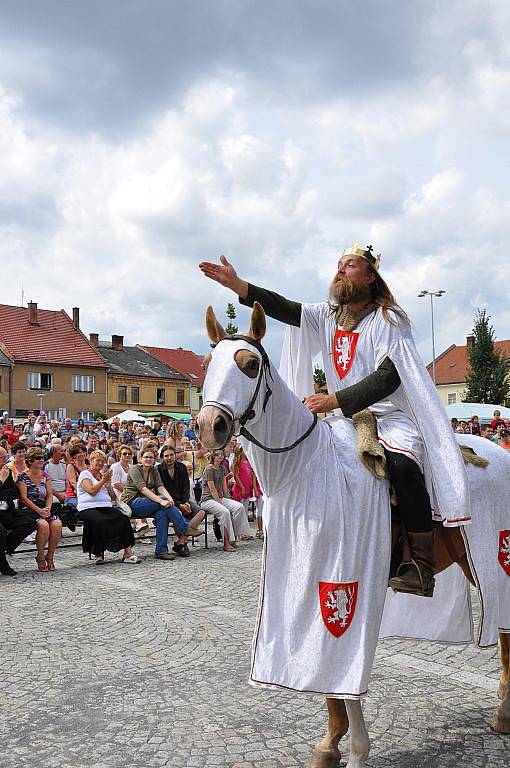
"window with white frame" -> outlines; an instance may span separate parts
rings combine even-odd
[[[96,417],[96,416],[95,412],[85,412],[83,411],[78,413],[78,418],[80,418],[84,420],[85,421],[94,421]]]
[[[448,393],[448,405],[451,405],[456,403],[457,401],[457,394],[455,393]]]
[[[92,375],[72,375],[72,392],[82,392],[95,393],[95,377]]]
[[[44,390],[48,391],[52,389],[52,383],[53,375],[50,373],[36,373],[32,372],[27,374],[27,386],[29,390]]]

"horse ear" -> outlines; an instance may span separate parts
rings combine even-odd
[[[206,312],[206,326],[209,338],[210,338],[211,342],[215,344],[225,337],[225,332],[223,328],[217,319],[214,312],[213,308],[209,305]]]
[[[265,312],[262,306],[259,302],[255,301],[253,307],[250,325],[249,335],[257,341],[259,341],[264,337],[266,330],[266,319]]]

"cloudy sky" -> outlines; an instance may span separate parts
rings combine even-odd
[[[243,277],[297,299],[313,301],[324,298],[339,252],[357,238],[383,252],[382,273],[413,320],[422,355],[431,359],[430,306],[416,295],[422,289],[447,291],[436,303],[436,349],[465,342],[477,307],[487,307],[499,338],[510,338],[510,188],[510,5],[504,0],[209,0],[2,0],[0,7],[0,161],[1,302],[15,304],[32,299],[45,308],[80,307],[84,332],[123,333],[127,342],[206,350],[202,316],[209,301],[223,318],[229,293],[202,278],[196,264],[225,253]],[[276,356],[283,331],[272,321],[267,345]],[[239,310],[239,325],[246,326],[247,310]]]

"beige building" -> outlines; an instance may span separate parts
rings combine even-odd
[[[98,334],[90,334],[90,341],[109,365],[108,384],[108,417],[113,416],[127,409],[142,412],[168,412],[190,414],[189,382],[186,377],[145,352],[142,348],[124,346],[123,336],[113,335],[111,342],[99,341]]]
[[[30,410],[38,411],[41,407],[50,418],[91,419],[107,411],[107,364],[79,329],[79,309],[74,307],[72,320],[64,310],[40,310],[35,302],[30,302],[26,308],[0,305],[0,350],[10,363],[10,372],[3,374],[7,367],[0,362],[1,386],[1,402],[6,404],[2,410],[8,410],[11,417],[26,417]]]
[[[9,394],[11,383],[11,369],[12,365],[11,360],[0,351],[0,412],[9,411]]]
[[[444,405],[450,405],[464,401],[466,389],[466,379],[469,368],[468,350],[474,343],[474,335],[467,336],[466,346],[451,345],[435,359],[436,381],[436,388]],[[510,358],[510,340],[501,340],[494,343],[495,348],[502,353],[504,357]],[[433,367],[431,363],[426,367],[432,378],[433,372]]]
[[[182,348],[163,348],[147,346],[139,346],[143,350],[181,374],[187,378],[189,383],[191,407],[191,414],[196,415],[202,406],[202,392],[205,375],[203,364],[203,357],[190,350],[186,350]]]

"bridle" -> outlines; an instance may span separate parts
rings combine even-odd
[[[233,334],[222,337],[214,346],[223,341],[242,341],[254,347],[260,353],[262,361],[255,388],[249,403],[242,415],[238,419],[240,426],[239,433],[235,436],[242,436],[262,449],[269,453],[283,453],[292,450],[307,438],[316,426],[318,419],[317,414],[313,414],[313,420],[308,429],[296,440],[290,445],[277,448],[263,445],[246,427],[247,423],[256,416],[254,407],[258,397],[263,379],[265,386],[265,391],[262,408],[264,413],[272,393],[269,381],[273,380],[270,368],[269,358],[261,343],[251,337],[240,334]],[[235,425],[236,418],[229,408],[223,404],[211,401],[207,401],[204,405],[209,404],[218,406],[229,414]],[[230,435],[222,448],[226,445],[232,435]]]

